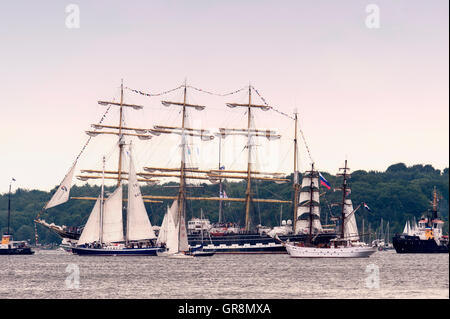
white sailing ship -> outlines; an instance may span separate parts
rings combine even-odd
[[[154,241],[156,237],[146,211],[140,190],[130,150],[130,166],[128,174],[128,200],[126,220],[126,231],[125,235],[123,230],[122,209],[122,199],[123,187],[121,183],[110,196],[105,201],[104,196],[104,185],[102,184],[101,194],[97,200],[87,222],[79,239],[76,247],[72,247],[72,252],[79,255],[156,255],[160,248],[156,247]]]
[[[150,179],[138,179],[132,158],[131,141],[127,144],[125,138],[134,137],[144,140],[148,140],[153,136],[147,133],[155,135],[160,134],[155,130],[141,129],[124,127],[124,108],[139,110],[144,107],[137,105],[124,103],[123,86],[122,82],[120,102],[97,101],[100,105],[109,106],[99,123],[91,126],[95,129],[85,132],[90,136],[69,171],[52,197],[37,216],[35,222],[53,230],[64,238],[64,248],[78,254],[92,254],[96,255],[121,254],[155,255],[158,248],[154,247],[156,237],[146,211],[143,198],[138,183],[143,181],[149,183],[154,182]],[[101,193],[99,197],[71,197],[71,199],[96,200],[84,229],[78,228],[77,232],[69,231],[66,226],[59,226],[47,223],[41,218],[41,214],[45,211],[68,201],[74,174],[79,158],[86,148],[90,140],[100,134],[114,135],[119,137],[114,150],[118,149],[118,170],[105,171],[105,157],[103,161],[103,170],[80,170],[84,173],[92,175],[78,175],[77,178],[83,181],[94,179],[102,179]],[[111,106],[119,107],[119,124],[115,126],[101,124]],[[122,184],[123,180],[128,180],[128,205],[126,219],[126,233],[124,234],[122,217],[123,197],[123,188]],[[117,187],[111,195],[105,199],[104,183],[106,179],[117,180]],[[123,171],[123,160],[125,156],[124,148],[129,144],[129,172]],[[102,131],[106,128],[112,131]]]
[[[346,160],[343,174],[344,180],[342,189],[343,193],[341,224],[341,231],[339,237],[331,240],[329,245],[325,246],[317,245],[294,244],[286,242],[283,243],[290,257],[301,258],[355,258],[368,257],[377,251],[375,247],[370,247],[366,244],[359,241],[358,230],[355,217],[355,213],[361,205],[360,205],[354,210],[352,202],[348,197],[350,193],[350,190],[347,185],[348,172],[347,162]]]

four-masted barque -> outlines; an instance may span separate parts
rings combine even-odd
[[[182,121],[180,128],[163,125],[156,125],[151,129],[141,129],[124,126],[122,122],[122,112],[123,108],[141,109],[142,106],[123,103],[123,83],[121,87],[121,96],[120,103],[103,101],[99,101],[100,105],[120,106],[120,120],[117,126],[98,124],[93,125],[94,129],[86,132],[89,136],[94,137],[100,134],[118,135],[119,158],[118,171],[82,170],[83,175],[76,176],[81,180],[96,179],[117,179],[117,188],[128,173],[122,170],[122,161],[125,136],[146,139],[163,134],[175,134],[181,137],[181,165],[177,168],[144,167],[144,172],[136,173],[139,177],[138,181],[152,183],[155,177],[168,178],[179,178],[178,194],[174,196],[162,196],[148,195],[142,196],[144,201],[157,202],[164,200],[174,200],[169,211],[176,212],[171,215],[177,234],[177,251],[185,254],[189,253],[190,248],[201,245],[204,252],[229,253],[286,253],[285,249],[274,237],[273,233],[260,231],[251,215],[253,205],[257,203],[292,204],[289,200],[255,198],[251,186],[257,181],[270,181],[278,183],[285,183],[291,181],[278,173],[259,172],[253,168],[255,140],[259,138],[265,138],[269,141],[279,139],[280,135],[275,131],[255,128],[253,122],[253,113],[258,110],[267,111],[273,107],[267,105],[254,104],[252,100],[252,86],[248,85],[248,103],[226,103],[229,108],[245,108],[247,115],[247,128],[220,128],[218,133],[212,134],[207,130],[197,129],[186,125],[187,109],[202,110],[206,107],[187,103],[186,91],[188,87],[186,83],[180,87],[184,89],[183,102],[162,101],[162,105],[168,106],[181,107]],[[186,165],[186,138],[200,137],[202,141],[212,141],[216,135],[222,139],[228,136],[242,136],[247,138],[247,170],[224,170],[219,166],[219,170],[204,170]],[[236,227],[236,232],[223,233],[216,237],[212,231],[209,235],[209,242],[205,243],[202,236],[186,233],[186,204],[188,200],[198,200],[219,201],[219,211],[223,201],[245,203],[245,225]],[[218,183],[229,179],[240,179],[246,181],[245,198],[213,197],[189,197],[187,180],[200,180]],[[294,163],[294,228],[278,235],[283,239],[297,242],[306,240],[310,235],[307,230],[297,227],[297,210],[302,211],[302,204],[298,200],[302,193],[297,166],[297,114],[295,114]],[[76,245],[84,230],[79,227],[63,227],[48,223],[40,218],[41,212],[36,219],[36,222],[49,228],[61,236],[69,249]],[[68,201],[70,186],[76,164],[76,160],[71,169],[52,198],[42,210],[45,210]],[[336,235],[332,232],[314,228],[314,240],[319,243],[326,243]],[[170,224],[168,218],[161,233],[167,234],[165,227]],[[75,199],[98,200],[95,198],[71,197]],[[158,244],[165,247],[167,243],[159,239]],[[312,221],[316,215],[310,210]],[[299,225],[304,215],[300,214]],[[106,128],[112,131],[102,131]]]

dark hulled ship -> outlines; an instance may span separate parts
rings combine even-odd
[[[35,252],[31,249],[26,241],[15,241],[11,240],[11,236],[9,235],[3,235],[2,240],[0,246],[0,255],[31,255]]]
[[[393,245],[397,253],[449,253],[448,243],[449,244],[448,236],[443,235],[443,228],[444,222],[439,218],[437,213],[438,199],[436,189],[434,189],[433,196],[432,207],[431,211],[420,219],[417,226],[415,223],[411,226],[408,220],[402,234],[398,234],[393,237]]]
[[[31,255],[35,253],[29,246],[27,241],[13,241],[10,232],[11,207],[11,183],[16,180],[13,177],[9,185],[8,204],[8,220],[7,233],[3,235],[0,245],[0,255]]]

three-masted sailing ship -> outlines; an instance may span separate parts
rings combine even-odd
[[[370,247],[366,244],[359,241],[359,237],[355,214],[362,204],[355,209],[349,196],[350,192],[347,182],[350,175],[348,172],[347,161],[346,159],[344,168],[342,168],[343,173],[337,175],[343,176],[343,181],[342,188],[343,196],[341,204],[341,213],[339,231],[338,237],[331,240],[328,245],[314,244],[311,239],[304,243],[300,243],[294,244],[292,243],[282,242],[291,257],[302,258],[313,258],[317,257],[324,258],[345,258],[368,257],[377,251],[376,247]],[[310,220],[310,226],[312,228]]]

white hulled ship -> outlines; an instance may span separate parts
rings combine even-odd
[[[351,199],[349,198],[350,190],[347,184],[347,180],[349,176],[348,172],[347,161],[345,161],[345,166],[341,175],[343,176],[343,184],[342,188],[343,194],[343,199],[341,204],[342,210],[340,221],[340,233],[338,238],[333,239],[326,245],[314,245],[311,240],[307,243],[299,243],[295,244],[284,242],[282,242],[291,257],[300,258],[355,258],[368,257],[377,251],[375,247],[370,247],[366,244],[359,241],[358,231],[355,217],[355,213],[361,205],[354,209]],[[310,230],[312,228],[310,220]]]

